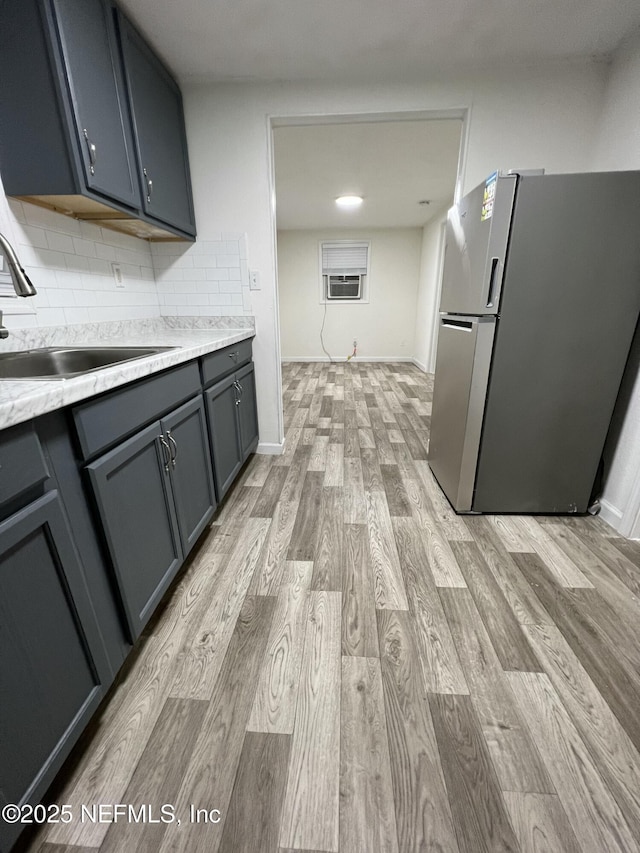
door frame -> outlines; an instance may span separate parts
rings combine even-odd
[[[441,223],[439,236],[436,281],[431,308],[433,314],[432,321],[430,348],[427,364],[427,372],[431,373],[435,373],[435,368],[439,328],[439,319],[438,308],[440,301],[444,268],[444,263],[446,232],[446,220]]]
[[[268,174],[270,205],[270,224],[273,264],[273,274],[275,282],[274,305],[274,319],[278,365],[281,361],[281,339],[278,270],[276,210],[276,184],[274,150],[274,129],[278,127],[336,124],[371,123],[406,121],[446,120],[457,119],[462,122],[454,197],[454,204],[463,196],[468,153],[471,112],[471,106],[460,106],[443,109],[422,109],[395,111],[295,114],[279,113],[267,114],[267,140]],[[282,449],[284,448],[284,422],[281,374],[278,370],[277,378],[279,435]],[[439,298],[439,283],[435,300]],[[437,300],[434,312],[437,316]]]

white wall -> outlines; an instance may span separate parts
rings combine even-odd
[[[261,273],[262,290],[250,293],[257,331],[255,346],[261,440],[277,446],[283,437],[280,392],[280,361],[274,206],[270,176],[271,161],[269,117],[322,116],[470,108],[469,137],[464,179],[465,189],[471,188],[497,168],[545,166],[549,171],[579,171],[590,167],[593,131],[600,109],[606,70],[602,64],[583,63],[514,70],[468,80],[426,81],[413,85],[365,86],[312,84],[188,84],[183,87],[199,239],[208,240],[221,231],[247,232],[249,266]]]
[[[195,243],[170,242],[152,244],[151,251],[161,314],[171,316],[242,315],[251,313],[247,256],[246,235],[238,232],[208,233],[207,239],[198,238]]]
[[[327,359],[319,339],[326,304],[320,302],[319,246],[322,241],[339,239],[370,240],[370,252],[368,282],[368,301],[360,304],[327,303],[323,337],[326,349],[333,359],[344,360],[352,351],[353,339],[358,340],[358,359],[411,359],[414,351],[415,311],[419,279],[422,235],[421,228],[319,230],[285,230],[277,233],[279,299],[282,357],[290,359]]]
[[[435,372],[435,347],[437,339],[437,316],[440,292],[441,254],[443,239],[443,225],[446,220],[447,208],[442,208],[423,229],[418,297],[415,313],[415,333],[414,358],[419,367],[426,372]]]
[[[602,512],[604,517],[623,534],[640,538],[640,396],[640,334],[637,331],[606,451],[606,455],[610,470],[606,479]],[[614,59],[609,74],[599,126],[599,131],[595,140],[592,170],[625,170],[640,169],[640,34],[622,46]]]
[[[610,67],[607,77],[603,103],[598,126],[599,131],[595,137],[594,154],[592,166],[594,170],[615,170],[640,169],[640,75],[640,33],[621,46]]]

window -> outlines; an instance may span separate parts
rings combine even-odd
[[[329,301],[338,300],[354,302],[361,301],[368,301],[368,288],[367,284],[370,246],[368,241],[360,241],[347,240],[343,241],[322,242],[320,245],[321,263],[322,295],[321,301]]]

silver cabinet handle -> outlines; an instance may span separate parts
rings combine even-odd
[[[236,381],[236,386],[240,394],[240,401],[242,400],[243,396],[243,388],[239,381]]]
[[[173,453],[171,456],[171,465],[174,470],[176,466],[177,454],[177,443],[172,435],[170,430],[167,430],[167,439],[171,444],[173,448]]]
[[[153,181],[149,178],[148,173],[146,168],[143,168],[143,174],[145,178],[147,187],[147,202],[149,203],[151,202],[151,198],[153,191]]]
[[[83,128],[83,133],[87,146],[88,150],[90,165],[90,171],[91,175],[95,175],[95,167],[97,156],[97,152],[95,144],[90,141],[87,129]]]
[[[169,464],[172,458],[170,448],[163,434],[157,437],[161,447],[162,455],[164,463],[164,468],[165,472],[169,473]],[[165,450],[166,449],[167,453],[165,456]]]
[[[229,353],[229,357],[231,358],[237,363],[239,355],[239,351],[237,351]]]
[[[239,384],[237,380],[234,380],[233,385],[234,389],[236,392],[235,405],[238,406],[240,405],[241,397],[237,396],[241,389]]]

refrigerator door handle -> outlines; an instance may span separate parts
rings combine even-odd
[[[468,332],[473,330],[474,320],[468,320],[454,319],[450,317],[441,317],[441,325],[444,327]]]
[[[490,308],[494,307],[494,300],[496,295],[497,285],[499,281],[499,274],[501,273],[502,265],[499,257],[493,257],[491,260],[491,270],[489,280],[489,286],[486,307]]]

